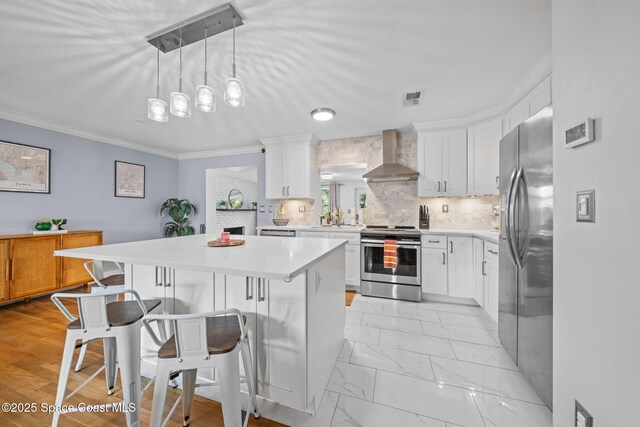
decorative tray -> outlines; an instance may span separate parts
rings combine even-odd
[[[242,240],[238,239],[236,240],[231,240],[227,242],[224,242],[217,240],[208,241],[207,244],[210,247],[224,247],[237,246],[244,245],[246,240]]]

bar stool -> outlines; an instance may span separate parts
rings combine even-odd
[[[84,267],[95,282],[91,289],[91,293],[111,293],[117,291],[123,291],[125,288],[123,267],[118,263],[114,263],[120,272],[120,273],[105,276],[104,269],[101,261],[97,260],[92,260],[84,263]],[[81,348],[75,368],[75,372],[79,372],[82,368],[82,364],[87,350],[87,346],[90,341],[84,341],[76,346]],[[107,303],[113,302],[117,300],[118,294],[115,294],[108,297]]]
[[[247,426],[250,411],[258,419],[256,392],[249,343],[245,325],[246,319],[238,310],[230,309],[198,314],[176,315],[146,315],[143,321],[154,341],[161,346],[158,352],[157,367],[151,417],[151,427],[157,427],[164,425],[163,416],[168,381],[172,371],[182,371],[183,392],[171,409],[166,418],[170,418],[181,399],[183,408],[183,423],[185,427],[189,425],[191,408],[196,387],[210,386],[216,383],[196,384],[197,368],[217,367],[224,424],[228,427]],[[175,334],[164,343],[160,342],[148,324],[152,321],[172,321]],[[239,360],[238,351],[242,359],[249,395],[249,400],[246,412],[241,410]]]
[[[64,401],[72,396],[93,379],[103,369],[105,369],[108,394],[112,394],[115,385],[116,362],[119,366],[125,406],[133,403],[135,410],[126,412],[127,426],[139,426],[139,407],[141,390],[140,367],[140,337],[141,321],[146,314],[161,304],[161,299],[143,300],[134,290],[123,290],[109,293],[91,294],[57,293],[51,296],[52,301],[71,323],[68,325],[59,378],[55,404],[56,409],[60,408]],[[78,340],[85,342],[103,338],[105,365],[69,394],[65,396],[69,372],[72,364],[73,354]],[[77,299],[79,317],[74,317],[61,302],[61,298]],[[116,298],[121,294],[130,294],[134,300],[107,302],[111,298]],[[52,426],[57,426],[61,411],[55,410],[53,417]]]

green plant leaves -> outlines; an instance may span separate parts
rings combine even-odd
[[[188,216],[192,213],[196,213],[197,211],[196,206],[186,199],[169,198],[163,203],[160,209],[160,213],[163,214],[166,210],[169,216],[173,221],[165,224],[163,231],[164,237],[191,235],[195,234],[195,230],[194,227],[188,225],[189,221]]]

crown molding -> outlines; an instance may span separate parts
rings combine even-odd
[[[302,143],[313,144],[317,144],[319,140],[317,136],[311,132],[307,134],[301,134],[284,136],[267,138],[260,138],[259,141],[265,146],[277,145],[290,144]]]
[[[0,118],[10,121],[45,129],[61,133],[91,140],[143,152],[173,159],[178,159],[178,153],[151,147],[138,143],[121,139],[71,126],[65,125],[55,124],[45,121],[35,119],[0,110]]]
[[[424,132],[474,126],[502,116],[511,108],[526,96],[532,90],[552,73],[552,59],[550,51],[541,58],[541,59],[523,79],[519,85],[499,104],[492,107],[465,117],[424,122],[412,123],[413,128],[418,132]]]
[[[261,145],[252,145],[254,146],[239,147],[237,148],[221,149],[193,152],[181,153],[176,157],[180,160],[184,160],[204,158],[236,155],[249,154],[260,152],[264,147]]]

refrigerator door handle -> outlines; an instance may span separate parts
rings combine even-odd
[[[513,244],[512,227],[511,221],[513,208],[512,205],[512,199],[517,172],[517,168],[514,168],[509,181],[509,185],[507,193],[507,209],[505,217],[506,224],[505,225],[505,231],[508,249],[511,256],[512,261],[517,267],[516,255]]]
[[[529,230],[529,224],[530,220],[529,215],[529,205],[528,184],[526,175],[522,166],[521,168],[520,179],[518,184],[521,188],[522,193],[524,202],[524,223],[522,228],[524,233],[524,240],[523,247],[519,250],[518,255],[519,260],[520,258],[520,268],[524,268],[526,261],[526,257],[530,241]]]
[[[516,266],[520,269],[523,269],[522,261],[520,255],[521,253],[518,247],[519,245],[519,237],[515,226],[516,214],[517,209],[516,204],[519,209],[519,203],[517,203],[520,190],[520,182],[524,171],[522,165],[518,170],[515,177],[513,185],[513,189],[510,202],[511,207],[509,214],[510,232],[509,230],[510,238],[510,245]]]

